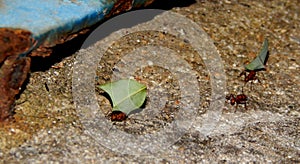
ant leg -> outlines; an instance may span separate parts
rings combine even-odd
[[[237,110],[238,104],[237,102],[235,107],[234,114]]]
[[[242,75],[246,76],[246,71],[242,71],[238,77],[241,77]]]
[[[123,122],[123,126],[122,124],[124,130],[126,126],[126,122],[128,120],[126,120],[124,121]]]
[[[253,81],[255,80],[249,80],[250,82],[250,90],[253,90]],[[246,84],[248,82],[245,82],[245,86]]]
[[[254,79],[253,77],[253,80],[251,80],[250,86],[251,84],[250,89],[253,90],[253,86],[254,80],[256,80],[261,84],[261,80],[260,82],[259,78],[255,77]]]
[[[256,81],[257,79],[260,84],[261,84],[261,82],[259,78],[256,78]]]

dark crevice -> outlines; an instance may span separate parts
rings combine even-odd
[[[88,36],[89,33],[81,35],[73,39],[62,44],[59,44],[52,48],[52,54],[51,52],[50,56],[44,57],[37,56],[31,57],[31,72],[44,71],[48,70],[51,66],[62,61],[65,58],[72,55],[73,54],[81,48],[81,46],[85,40]]]
[[[152,3],[152,4],[145,8],[158,9],[169,10],[175,7],[186,7],[191,5],[197,2],[194,0],[183,0],[185,1],[181,0],[157,0]]]

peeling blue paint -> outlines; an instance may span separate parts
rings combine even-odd
[[[98,22],[104,19],[105,16],[110,12],[114,5],[115,1],[111,0],[40,0],[1,0],[0,11],[0,27],[15,28],[19,28],[31,31],[33,34],[33,38],[37,40],[41,44],[46,41],[48,43],[53,43],[57,40],[64,34],[69,34],[77,32]],[[138,6],[147,2],[147,0],[137,0],[133,2],[133,6]]]
[[[50,42],[56,40],[59,35],[65,33],[72,33],[78,31],[83,28],[90,26],[103,19],[106,13],[105,11],[110,11],[114,3],[105,3],[100,1],[86,0],[78,0],[74,1],[66,0],[44,0],[40,1],[34,0],[6,0],[2,1],[4,8],[0,8],[0,27],[19,28],[28,30],[32,32],[35,39],[39,41],[46,41]]]

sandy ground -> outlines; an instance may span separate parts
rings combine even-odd
[[[192,122],[192,126],[176,142],[159,153],[142,155],[131,153],[136,151],[125,147],[117,147],[127,151],[113,150],[106,145],[118,145],[118,143],[101,143],[93,132],[89,133],[86,125],[93,122],[81,122],[82,118],[87,118],[75,108],[72,92],[72,78],[74,65],[78,56],[90,53],[99,53],[95,50],[102,46],[99,42],[88,50],[81,50],[75,53],[74,49],[56,52],[56,57],[41,59],[34,59],[31,75],[22,93],[16,103],[15,112],[15,121],[10,124],[0,128],[0,157],[1,163],[41,163],[48,162],[85,163],[125,163],[129,162],[142,163],[173,163],[200,162],[207,163],[216,162],[220,163],[235,162],[255,162],[300,163],[300,108],[299,103],[300,67],[300,1],[282,1],[276,0],[271,1],[199,1],[188,4],[175,4],[171,10],[185,16],[200,25],[212,40],[217,49],[223,63],[226,80],[226,87],[222,101],[225,101],[225,94],[239,94],[243,91],[248,97],[247,109],[242,105],[235,107],[225,102],[217,124],[209,135],[203,135],[202,120],[209,111],[209,106],[213,101],[210,97],[212,89],[210,82],[210,77],[203,60],[196,57],[196,53],[188,43],[168,34],[156,32],[142,32],[131,34],[118,40],[105,52],[96,71],[96,78],[94,86],[108,82],[112,79],[112,72],[118,69],[115,65],[131,50],[138,46],[151,45],[160,45],[178,51],[191,66],[198,76],[200,103],[194,120],[186,120]],[[148,95],[148,99],[155,101],[156,96],[165,95],[167,99],[159,114],[150,118],[144,115],[132,114],[125,122],[115,123],[106,120],[112,129],[122,131],[134,135],[152,134],[172,123],[176,118],[178,112],[179,90],[180,80],[176,80],[170,71],[155,66],[142,69],[136,72],[133,77],[146,84],[149,90],[160,86],[164,90]],[[257,73],[260,82],[248,83],[244,86],[243,78],[238,76],[243,70],[243,65],[253,59],[258,52],[265,37],[269,39],[269,57],[266,70]],[[96,98],[102,111],[97,111],[99,115],[108,115],[111,108],[110,103],[101,90],[96,89]],[[150,103],[146,103],[145,108],[158,108],[160,104],[149,107]],[[165,62],[175,60],[170,58],[165,58]],[[198,95],[193,92],[191,95]]]

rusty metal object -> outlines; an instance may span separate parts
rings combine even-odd
[[[13,112],[13,107],[16,95],[20,94],[20,89],[26,79],[30,69],[31,57],[35,56],[44,57],[50,56],[55,46],[64,43],[90,31],[90,27],[94,24],[100,21],[102,17],[97,15],[93,20],[94,17],[80,18],[81,20],[67,22],[68,24],[64,22],[59,26],[52,29],[38,29],[41,31],[31,31],[19,29],[19,23],[23,24],[22,19],[18,17],[14,17],[11,25],[16,28],[10,28],[0,27],[0,122],[2,122],[11,116]],[[103,12],[106,19],[112,16],[129,10],[135,7],[142,7],[150,4],[155,0],[124,0],[110,1],[108,0],[104,7],[98,6]],[[7,22],[10,23],[10,17],[6,17]],[[107,13],[105,13],[106,9],[109,9]],[[48,6],[40,6],[44,8]],[[31,28],[31,25],[27,26]],[[109,6],[113,5],[112,8]],[[69,6],[74,6],[73,4]],[[36,42],[33,38],[37,40]]]
[[[32,46],[33,41],[31,37],[31,32],[25,30],[19,29],[0,28],[0,88],[0,96],[1,94],[0,103],[0,122],[3,121],[11,116],[13,111],[12,107],[14,103],[15,97],[20,91],[20,88],[24,82],[30,69],[30,58],[26,57],[20,57],[20,53],[21,54],[29,50]]]
[[[111,11],[106,17],[110,17],[114,15],[116,15],[123,12],[128,11],[135,7],[135,8],[139,8],[147,6],[154,2],[154,0],[150,0],[146,1],[143,3],[137,3],[137,1],[133,0],[119,0],[117,1],[116,1]]]
[[[20,54],[26,51],[30,48],[31,44],[31,32],[25,30],[19,29],[4,28],[0,28],[0,63],[4,63],[2,62],[9,56],[16,54]]]
[[[120,13],[123,12],[130,10],[133,6],[132,7],[133,3],[131,0],[118,0],[114,5],[111,11],[106,17],[110,17],[112,16]]]

